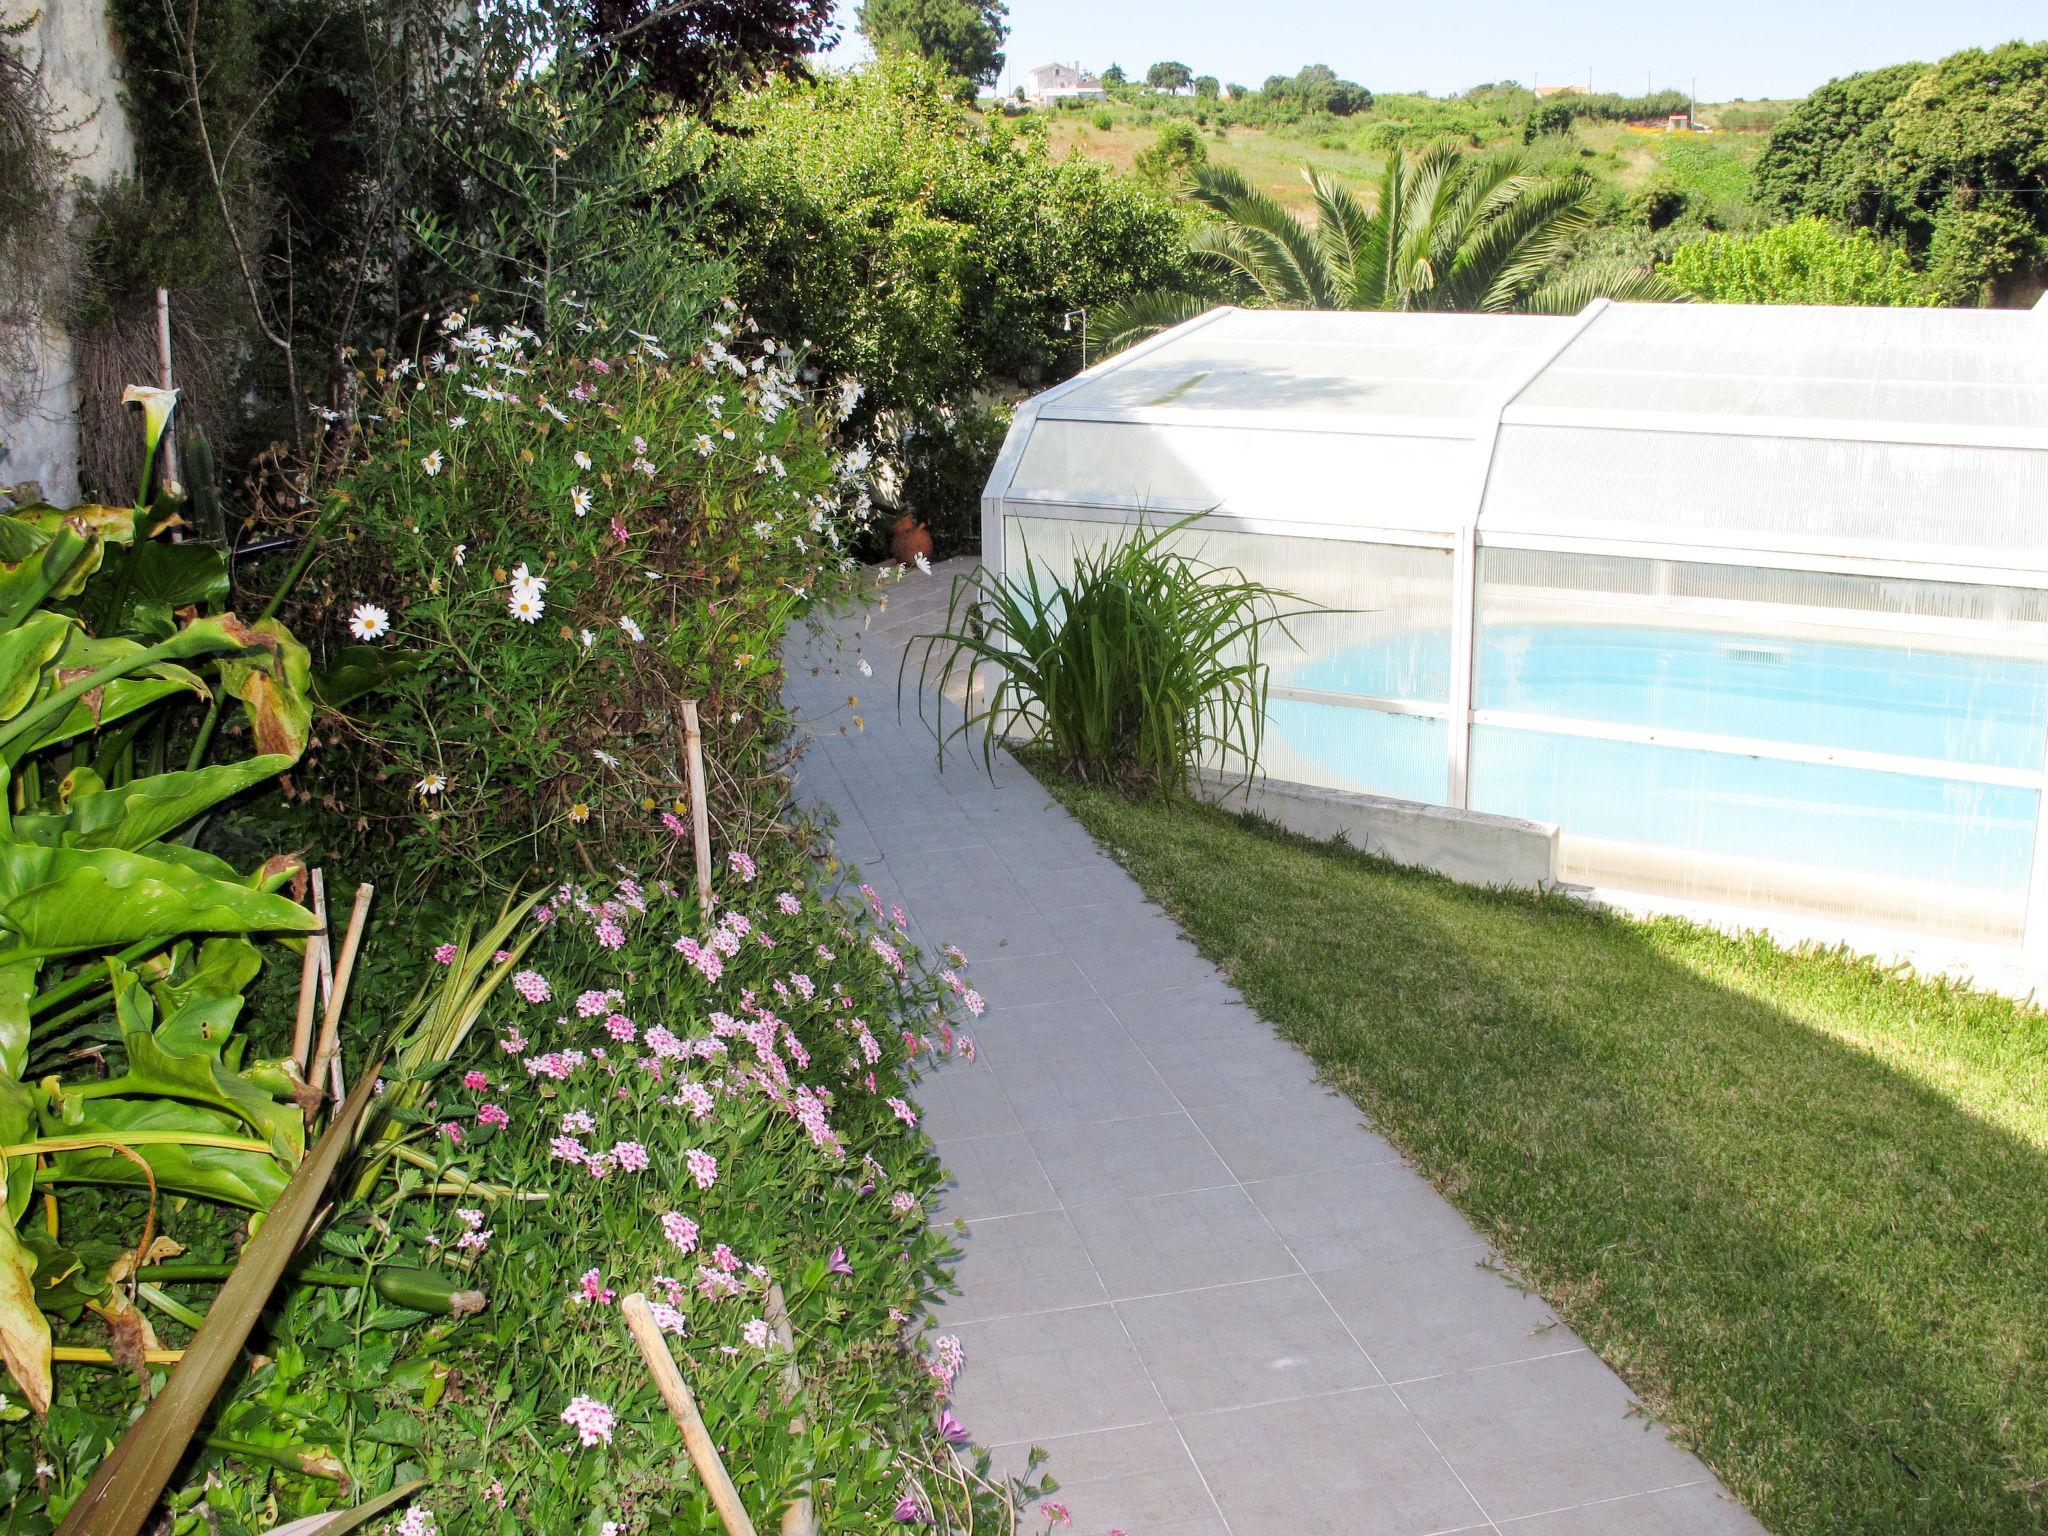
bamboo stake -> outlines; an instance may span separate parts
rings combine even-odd
[[[765,1305],[765,1317],[783,1352],[783,1399],[786,1404],[799,1399],[803,1388],[802,1375],[796,1360],[793,1328],[779,1282],[770,1282]],[[781,1523],[782,1536],[817,1536],[818,1522],[809,1483],[805,1482],[798,1495],[784,1511]],[[792,1417],[791,1431],[799,1435],[804,1431],[805,1421],[800,1414]]]
[[[332,997],[334,989],[334,973],[332,943],[324,886],[324,871],[316,868],[313,874],[313,889],[320,940],[318,960],[320,975],[320,996],[323,1008]],[[337,1103],[347,1097],[340,1052],[337,1048],[329,1063],[329,1088]]]
[[[319,991],[320,958],[325,939],[324,905],[320,900],[320,872],[313,871],[315,905],[314,910],[318,927],[306,936],[306,947],[302,970],[293,1038],[292,1055],[302,1082],[309,1082],[310,1057],[313,1046],[312,1024]]]
[[[159,356],[160,387],[168,392],[175,388],[172,357],[169,296],[166,289],[159,287],[156,293],[157,340]],[[176,430],[166,430],[161,441],[160,456],[164,480],[183,485]],[[182,542],[176,537],[179,530],[173,529],[174,542]]]
[[[637,1292],[625,1297],[620,1307],[631,1334],[679,1431],[695,1469],[707,1489],[729,1536],[757,1536],[697,1406],[643,1295]]]
[[[317,1085],[323,1075],[331,1075],[331,1065],[336,1056],[339,1016],[345,999],[374,888],[370,883],[363,883],[358,887],[350,920],[336,968],[333,990],[329,996],[309,1084]]]
[[[695,864],[701,920],[708,925],[714,900],[711,885],[711,857],[702,740],[697,704],[694,700],[684,699],[681,703],[685,729],[685,740],[693,831]]]

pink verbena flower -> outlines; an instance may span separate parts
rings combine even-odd
[[[764,1319],[756,1318],[747,1321],[742,1327],[742,1336],[746,1343],[752,1347],[765,1352],[769,1349],[770,1337],[769,1325]]]
[[[512,979],[514,989],[530,1004],[538,1004],[550,1000],[552,996],[551,988],[545,978],[535,971],[525,970],[515,974]]]
[[[715,1110],[715,1101],[710,1091],[701,1084],[693,1081],[687,1081],[679,1085],[675,1096],[677,1101],[689,1110],[693,1117],[699,1119],[708,1118]]]
[[[610,951],[616,951],[622,948],[626,937],[624,930],[616,920],[608,916],[599,921],[594,930],[594,935],[601,947]]]
[[[757,867],[754,860],[742,850],[732,850],[727,857],[731,869],[745,882],[752,882],[757,876]]]
[[[794,893],[786,891],[779,894],[775,902],[783,915],[794,916],[801,911],[801,903],[799,899]]]
[[[984,1012],[985,1002],[979,993],[969,987],[962,995],[962,1002],[972,1016],[979,1017]]]
[[[473,1069],[465,1073],[463,1080],[464,1088],[474,1092],[481,1092],[488,1088],[488,1080],[485,1074],[481,1071]]]
[[[476,1118],[481,1125],[503,1128],[509,1124],[509,1114],[505,1109],[495,1104],[487,1103],[479,1107]]]
[[[897,1118],[907,1126],[914,1128],[918,1122],[918,1118],[914,1110],[902,1099],[895,1097],[889,1097],[885,1101]]]
[[[637,1027],[631,1019],[621,1014],[613,1014],[606,1020],[606,1029],[613,1039],[622,1042],[632,1042],[637,1036]]]
[[[678,1213],[671,1212],[662,1216],[661,1221],[664,1236],[681,1253],[686,1255],[693,1251],[697,1245],[700,1229],[696,1222]]]
[[[643,1172],[650,1166],[650,1157],[643,1144],[633,1141],[617,1143],[610,1152],[620,1169],[626,1172]]]
[[[610,1305],[615,1298],[615,1291],[603,1285],[601,1270],[593,1266],[580,1277],[579,1292],[571,1297],[579,1304]]]
[[[436,963],[445,966],[452,965],[457,953],[457,947],[452,943],[443,943],[434,949],[432,957]]]
[[[561,1128],[563,1132],[575,1135],[590,1134],[595,1128],[594,1117],[586,1110],[572,1110],[562,1117]]]
[[[586,1395],[579,1395],[565,1408],[560,1416],[562,1421],[577,1429],[582,1447],[588,1448],[601,1442],[607,1445],[611,1443],[615,1419],[612,1409],[602,1402]]]
[[[550,1142],[550,1151],[555,1158],[580,1165],[588,1161],[589,1153],[579,1140],[574,1137],[566,1135],[558,1135]]]
[[[687,1052],[682,1040],[664,1026],[656,1026],[646,1031],[645,1044],[654,1055],[664,1060],[678,1058]]]
[[[607,992],[596,990],[587,990],[578,995],[575,1004],[575,1010],[578,1016],[584,1018],[592,1018],[610,1011],[611,998]]]
[[[700,1189],[709,1189],[715,1185],[718,1175],[717,1160],[710,1154],[698,1149],[689,1149],[685,1154],[685,1162],[689,1172]]]
[[[649,1313],[661,1331],[681,1337],[686,1334],[686,1318],[677,1308],[664,1301],[649,1302]]]

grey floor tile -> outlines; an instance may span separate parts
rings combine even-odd
[[[1195,1121],[1239,1179],[1253,1181],[1295,1174],[1328,1172],[1373,1163],[1400,1162],[1400,1152],[1364,1126],[1365,1114],[1348,1100],[1330,1090],[1318,1088],[1286,1099],[1229,1102],[1190,1109]]]
[[[1120,1199],[1069,1207],[1067,1212],[1110,1297],[1121,1298],[1277,1277],[1300,1272],[1290,1253],[1241,1187],[1229,1187]]]
[[[1479,1239],[1470,1226],[1417,1174],[1403,1164],[1372,1164],[1331,1174],[1303,1174],[1246,1184],[1250,1195],[1309,1272],[1470,1246]]]
[[[1182,1419],[1178,1425],[1235,1536],[1298,1536],[1309,1532],[1348,1536],[1415,1536],[1485,1525],[1483,1513],[1390,1390],[1380,1387]]]
[[[1191,985],[1117,994],[1108,1001],[1119,1020],[1148,1053],[1160,1048],[1176,1048],[1192,1042],[1222,1041],[1245,1036],[1271,1037],[1271,1029],[1220,976]]]
[[[1399,1387],[1400,1395],[1487,1512],[1496,1522],[1690,1482],[1701,1476],[1699,1461],[1669,1442],[1662,1430],[1639,1412],[1627,1387],[1595,1355],[1580,1352],[1426,1379]]]
[[[1182,1415],[1315,1395],[1378,1384],[1381,1378],[1306,1276],[1294,1276],[1121,1301],[1116,1307],[1170,1412]]]
[[[1166,1417],[1165,1409],[1113,1308],[1104,1305],[1020,1315],[967,1324],[953,1330],[963,1346],[965,1363],[956,1383],[952,1409],[960,1420],[981,1443],[1030,1442],[1107,1428],[1158,1422]]]
[[[1502,1536],[1764,1536],[1764,1526],[1712,1480],[1669,1489],[1501,1523]]]
[[[1242,1028],[1227,1038],[1162,1041],[1145,1047],[1147,1056],[1186,1109],[1238,1102],[1259,1103],[1309,1092],[1317,1087],[1315,1069],[1306,1056],[1262,1024],[1259,1029]]]
[[[1063,953],[1039,956],[972,956],[974,983],[993,1009],[1022,1007],[1095,999],[1097,994],[1072,959]]]
[[[1136,896],[1086,905],[1052,906],[1045,912],[1048,923],[1063,945],[1080,950],[1114,944],[1143,943],[1179,936],[1178,926],[1162,911]]]
[[[1087,1251],[1064,1210],[1054,1210],[1019,1216],[981,1219],[967,1223],[967,1232],[948,1234],[960,1253],[953,1277],[958,1294],[940,1298],[940,1318],[943,1326],[1009,1315],[1096,1304],[1109,1299]]]
[[[1021,903],[997,910],[964,911],[925,903],[918,910],[929,915],[929,922],[968,955],[990,958],[1058,953],[1063,948],[1049,924],[1033,908]]]
[[[998,1076],[1016,1084],[1015,1115],[1024,1130],[1151,1116],[1176,1111],[1180,1106],[1170,1090],[1137,1046],[1128,1044],[1121,1049],[1105,1049],[1084,1055],[1042,1057],[1033,1067],[1017,1068],[1014,1053],[1006,1053],[994,1063]]]
[[[939,1142],[1017,1133],[1021,1126],[995,1074],[986,1070],[968,1070],[926,1075],[915,1086],[912,1097],[920,1113],[920,1127]]]
[[[977,1036],[992,1066],[1008,1066],[1023,1076],[1019,1092],[1028,1087],[1030,1077],[1046,1065],[1063,1060],[1133,1052],[1138,1048],[1112,1012],[1099,999],[1091,998],[1008,1009],[983,1021]],[[980,979],[970,970],[969,977],[978,987]]]
[[[1111,902],[1145,902],[1144,892],[1132,878],[1105,855],[1099,855],[1093,864],[1056,869],[1028,871],[1014,876],[1030,900],[1047,914],[1080,906],[1091,906]]]
[[[947,1186],[940,1190],[929,1216],[936,1220],[970,1222],[987,1217],[1025,1214],[1054,1208],[1060,1203],[1028,1139],[1022,1134],[937,1143],[937,1153],[950,1178]]]
[[[1198,985],[1216,978],[1217,972],[1189,940],[1175,933],[1148,939],[1068,949],[1074,960],[1096,990],[1106,997],[1132,992],[1150,993],[1159,989]]]
[[[1070,1206],[1130,1196],[1170,1193],[1229,1184],[1234,1180],[1184,1111],[1169,1114],[1079,1126],[1053,1127],[1029,1133],[1030,1141],[1060,1202]]]
[[[1071,1511],[1073,1531],[1093,1536],[1115,1528],[1131,1536],[1191,1536],[1196,1530],[1224,1532],[1216,1507],[1177,1431],[1170,1423],[1156,1423],[1064,1437],[1043,1443],[1038,1475],[1050,1475],[1059,1485],[1050,1498]],[[998,1476],[1024,1476],[1032,1446],[1021,1444],[995,1448],[992,1465]]]
[[[1517,1288],[1490,1260],[1490,1250],[1482,1245],[1322,1271],[1313,1278],[1389,1382],[1514,1362],[1580,1347],[1578,1339],[1534,1293]]]

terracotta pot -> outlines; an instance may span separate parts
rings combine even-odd
[[[919,555],[929,558],[933,549],[933,541],[929,528],[906,514],[895,521],[890,527],[892,555],[900,564],[913,564]]]

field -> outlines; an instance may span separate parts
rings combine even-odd
[[[1679,134],[1638,130],[1620,125],[1584,123],[1567,138],[1546,138],[1529,151],[1549,169],[1578,166],[1625,194],[1656,182],[1687,194],[1699,206],[1716,208],[1727,222],[1739,223],[1746,205],[1749,168],[1767,139],[1756,131]],[[1392,137],[1411,147],[1429,142],[1439,114],[1405,106],[1419,99],[1395,97],[1371,111],[1349,119],[1322,118],[1305,124],[1274,128],[1207,125],[1202,131],[1210,162],[1240,169],[1255,185],[1300,212],[1312,202],[1299,172],[1306,165],[1363,185],[1379,175]],[[1084,154],[1130,171],[1138,154],[1154,142],[1161,126],[1177,117],[1116,104],[1088,109],[1049,112],[1047,134],[1056,154]],[[1494,123],[1444,118],[1445,136],[1465,144],[1496,148],[1520,147],[1520,131]],[[1701,107],[1701,121],[1712,123],[1719,108]],[[1759,104],[1744,104],[1743,111],[1758,114]],[[1105,113],[1111,126],[1097,126]]]

